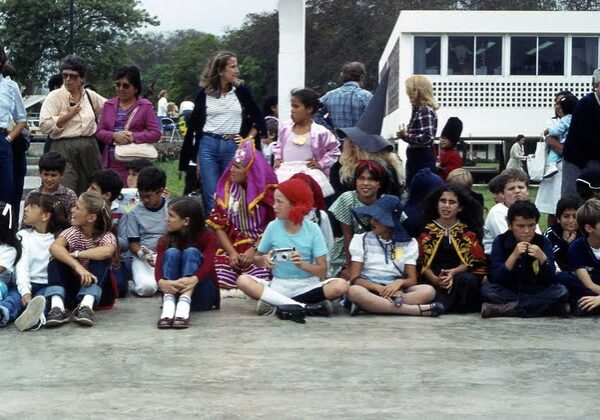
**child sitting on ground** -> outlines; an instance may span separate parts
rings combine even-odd
[[[534,204],[528,201],[516,201],[507,211],[508,231],[494,239],[490,261],[490,284],[482,286],[481,292],[483,304],[481,310],[481,318],[514,316],[525,317],[536,317],[552,314],[563,316],[569,316],[568,291],[564,286],[557,283],[554,258],[550,241],[537,233],[535,229],[541,215]]]
[[[61,184],[66,166],[66,161],[63,156],[56,152],[48,152],[40,157],[38,162],[39,172],[42,184],[36,192],[57,196],[59,200],[67,210],[68,213],[75,205],[77,197],[74,191],[66,187]],[[28,194],[25,200],[27,204],[29,196],[33,191]]]
[[[67,212],[58,197],[37,192],[29,193],[24,212],[24,224],[31,227],[22,230],[17,233],[22,245],[22,255],[16,266],[16,281],[18,292],[14,304],[14,308],[25,309],[15,322],[16,327],[21,331],[42,326],[45,322],[44,312],[46,305],[45,297],[49,289],[48,282],[48,266],[50,259],[50,247],[60,232],[69,227]]]
[[[583,236],[578,227],[576,215],[578,209],[584,202],[577,197],[572,196],[561,198],[557,204],[555,213],[557,222],[553,225],[547,228],[543,235],[552,243],[554,257],[557,267],[557,272],[562,271],[570,272],[571,269],[568,263],[568,251],[570,244],[578,238]]]
[[[138,192],[141,201],[126,217],[126,229],[129,248],[133,257],[131,268],[133,283],[133,292],[140,296],[153,296],[157,290],[154,269],[158,239],[166,233],[168,200],[162,196],[166,185],[166,173],[162,170],[153,166],[142,169],[137,180]]]
[[[112,281],[110,266],[114,255],[117,250],[116,238],[111,232],[112,225],[110,212],[104,198],[99,193],[87,191],[81,194],[72,212],[71,227],[60,233],[49,249],[53,258],[48,265],[48,288],[45,295],[51,298],[51,308],[46,317],[46,327],[58,326],[69,321],[66,309],[75,308],[72,314],[74,321],[85,326],[95,325],[96,319],[93,307],[113,307],[116,285]]]
[[[277,218],[269,224],[258,246],[254,262],[258,266],[263,266],[272,269],[273,277],[271,282],[244,274],[237,279],[238,288],[250,297],[273,306],[286,305],[298,305],[306,315],[319,316],[328,316],[334,311],[330,301],[341,297],[347,290],[346,280],[338,278],[321,281],[327,274],[327,250],[323,236],[318,226],[314,223],[303,218],[313,208],[313,193],[304,181],[291,179],[280,184],[275,192],[274,210]],[[271,311],[259,302],[257,311],[260,315]]]
[[[544,131],[544,135],[557,138],[562,145],[565,142],[570,125],[573,112],[578,101],[576,97],[572,95],[568,95],[562,97],[556,104],[555,108],[559,118],[555,122],[553,126]],[[546,156],[545,167],[543,178],[548,178],[558,174],[558,163],[562,160],[562,156],[550,148]]]
[[[205,311],[220,307],[220,297],[217,280],[213,270],[213,261],[217,246],[217,241],[214,233],[205,228],[202,202],[193,197],[180,197],[171,201],[168,207],[168,215],[166,233],[158,242],[155,275],[159,290],[163,293],[163,306],[161,315],[156,327],[160,329],[184,329],[190,327],[190,310]]]
[[[504,201],[498,203],[491,208],[484,223],[484,229],[483,244],[486,255],[490,254],[492,250],[492,244],[495,238],[508,230],[507,219],[507,213],[509,208],[516,202],[520,200],[527,200],[529,192],[529,179],[526,173],[519,169],[507,169],[501,175],[498,187],[502,189]],[[541,233],[538,226],[535,232]]]
[[[504,202],[504,190],[503,192],[505,181],[505,172],[502,172],[490,180],[488,184],[488,189],[492,195],[492,198],[495,204]]]
[[[440,149],[438,161],[436,163],[436,167],[439,175],[445,182],[450,172],[463,166],[463,161],[457,148],[457,145],[460,140],[463,127],[462,121],[456,117],[450,117],[447,122],[442,131],[439,145]]]
[[[11,204],[0,201],[0,327],[6,326],[8,322],[15,319],[20,308],[20,304],[14,305],[13,303],[16,293],[18,302],[18,292],[12,288],[12,280],[15,264],[19,260],[21,253],[21,244],[15,234],[15,227],[13,223],[13,216]]]
[[[600,313],[600,257],[600,199],[588,199],[577,211],[577,223],[584,236],[577,239],[570,245],[568,253],[568,260],[570,267],[574,272],[574,276],[567,276],[571,273],[562,273],[560,280],[567,285],[573,305],[573,312],[577,315],[592,314],[596,315]]]
[[[350,315],[355,317],[362,310],[374,313],[401,314],[407,315],[438,316],[445,311],[442,303],[431,303],[435,297],[435,290],[429,285],[417,285],[417,272],[418,244],[416,240],[408,235],[402,226],[401,220],[402,210],[399,197],[391,195],[383,195],[375,203],[365,207],[356,208],[352,210],[357,214],[370,217],[371,231],[353,236],[349,249],[351,254],[351,285],[348,291],[348,298],[352,303]]]

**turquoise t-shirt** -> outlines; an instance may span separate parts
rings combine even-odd
[[[273,250],[283,248],[290,248],[294,247],[300,254],[303,260],[308,263],[314,264],[317,257],[323,256],[327,254],[327,247],[322,232],[317,224],[303,219],[302,227],[298,233],[292,234],[286,231],[283,220],[276,219],[269,223],[259,244],[258,251],[262,253],[267,253]],[[311,274],[298,268],[291,261],[275,261],[276,266],[272,271],[274,277],[286,279],[300,279],[312,277]]]

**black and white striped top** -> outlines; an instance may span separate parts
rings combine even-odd
[[[228,93],[217,98],[207,95],[206,100],[206,122],[204,126],[204,132],[208,132],[225,135],[230,134],[239,134],[242,123],[242,107],[235,93],[235,86]]]

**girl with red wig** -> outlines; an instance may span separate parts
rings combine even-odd
[[[264,303],[274,306],[295,304],[303,307],[306,315],[321,316],[328,316],[334,311],[330,301],[339,298],[346,292],[348,287],[345,280],[336,278],[323,281],[327,274],[327,248],[319,226],[304,218],[314,206],[313,193],[306,183],[298,179],[291,179],[280,184],[275,192],[274,212],[277,218],[269,224],[257,248],[254,264],[261,267],[272,269],[273,278],[270,282],[245,274],[238,277],[237,287],[252,298],[260,301],[257,311],[260,315],[270,311]]]

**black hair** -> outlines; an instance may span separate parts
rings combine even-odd
[[[578,102],[578,99],[573,95],[569,95],[562,97],[560,101],[559,100],[558,105],[561,109],[564,115],[569,115],[573,113]]]
[[[112,202],[120,195],[123,186],[122,182],[120,178],[114,171],[110,170],[97,170],[92,176],[90,180],[90,184],[95,183],[100,187],[102,194],[110,193],[110,197],[109,201]]]
[[[390,186],[390,175],[388,171],[378,162],[373,160],[360,160],[357,165],[355,169],[354,175],[353,184],[354,189],[356,189],[356,184],[361,174],[366,170],[374,179],[380,183],[380,187],[377,193],[377,197],[379,197],[383,194],[388,194]]]
[[[272,107],[277,106],[278,104],[278,96],[276,95],[269,95],[264,98],[263,109],[263,115],[265,116],[269,116],[273,115]]]
[[[63,79],[62,74],[58,73],[59,74],[53,74],[48,81],[47,88],[48,86],[49,91],[51,91],[55,90],[59,88],[63,85]]]
[[[153,166],[153,162],[147,159],[137,159],[131,161],[127,163],[127,167],[128,171],[133,171],[138,174],[142,169]]]
[[[49,194],[45,194],[35,191],[27,195],[27,200],[24,206],[31,205],[35,205],[41,208],[42,211],[50,213],[51,217],[48,223],[48,232],[57,237],[59,233],[70,226],[68,215],[70,209],[66,209],[62,202],[56,196]]]
[[[535,219],[536,223],[540,220],[540,213],[535,204],[527,200],[518,200],[508,209],[507,218],[507,223],[512,224],[516,218],[520,216],[524,219]]]
[[[166,173],[161,169],[153,166],[144,168],[139,172],[138,176],[137,187],[139,192],[150,191],[156,191],[162,188],[166,188]]]
[[[167,248],[174,247],[180,249],[184,249],[191,246],[195,246],[198,234],[205,228],[204,213],[203,205],[201,200],[195,197],[187,196],[176,198],[169,203],[169,210],[175,212],[181,219],[189,218],[189,224],[182,231],[174,232],[166,232],[165,239]]]
[[[364,64],[359,62],[350,62],[352,63],[347,63],[343,65],[341,73],[342,84],[349,81],[354,81],[358,82],[362,76],[365,76],[366,72]]]
[[[41,156],[38,162],[39,171],[53,171],[55,170],[61,173],[64,173],[66,166],[66,161],[64,157],[58,152],[51,151],[46,153]]]
[[[142,92],[142,87],[141,76],[139,68],[133,65],[128,66],[124,66],[119,68],[115,71],[113,79],[116,81],[122,78],[126,78],[133,86],[136,91],[136,97],[140,96]]]
[[[15,219],[14,208],[10,211],[7,211],[6,214],[3,214],[6,206],[10,206],[10,204],[0,201],[0,242],[12,247],[16,249],[17,256],[15,260],[15,264],[20,259],[22,250],[20,241],[16,234],[17,228],[17,224]],[[8,227],[11,225],[12,223],[12,227]],[[5,268],[11,268],[10,266]]]
[[[484,221],[483,218],[483,210],[480,204],[473,199],[468,190],[458,184],[448,184],[443,184],[431,193],[427,198],[423,206],[424,212],[424,220],[429,222],[439,218],[438,205],[439,200],[444,192],[450,192],[455,194],[458,200],[458,203],[463,209],[458,213],[457,218],[468,226],[471,230],[475,232],[480,239],[482,238]]]
[[[313,111],[313,114],[317,112],[322,106],[321,102],[319,100],[319,95],[316,91],[306,88],[298,89],[291,92],[291,96],[297,98],[306,108],[311,107]]]
[[[78,56],[73,54],[69,54],[61,60],[59,68],[61,72],[66,69],[68,70],[72,70],[77,72],[81,78],[85,78],[87,70],[87,66],[84,60]]]
[[[17,74],[16,70],[13,65],[7,62],[2,65],[2,67],[1,71],[3,76],[5,77],[9,77],[14,80],[17,76]]]
[[[506,184],[505,175],[504,173],[500,173],[500,174],[491,179],[489,183],[488,182],[488,187],[489,191],[493,194],[498,194],[503,193],[505,184]]]
[[[557,203],[555,215],[558,220],[565,210],[571,209],[578,210],[584,202],[577,196],[573,196],[562,197]]]

